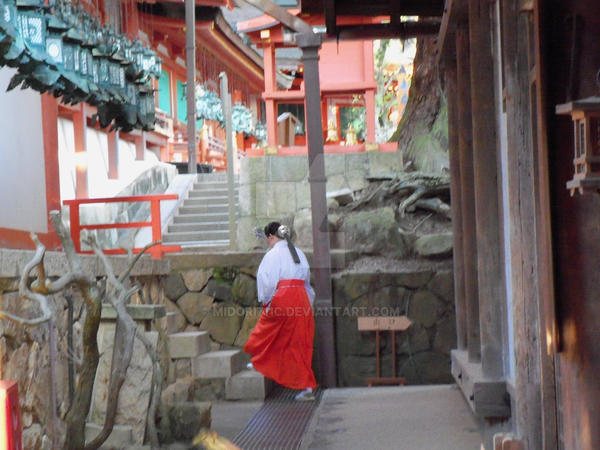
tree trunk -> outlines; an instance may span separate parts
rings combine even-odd
[[[435,57],[436,41],[434,37],[419,37],[417,41],[415,58],[413,64],[413,73],[407,103],[401,120],[390,141],[397,141],[399,145],[399,151],[403,152],[406,160],[412,161],[413,169],[429,172],[441,172],[444,168],[448,168],[448,140],[445,97],[443,93]]]

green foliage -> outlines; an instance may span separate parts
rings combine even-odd
[[[238,274],[240,273],[240,269],[236,267],[218,267],[213,269],[213,278],[217,283],[222,284],[226,284],[231,285],[235,279]]]

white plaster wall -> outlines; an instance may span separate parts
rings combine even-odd
[[[74,154],[74,141],[73,124],[71,120],[60,118],[58,122],[59,136],[59,160],[61,185],[61,200],[75,199],[75,170],[77,164],[88,165],[88,197],[93,198],[115,196],[143,172],[159,163],[158,159],[153,152],[146,150],[143,161],[135,160],[136,149],[134,144],[123,140],[119,138],[118,153],[119,179],[108,179],[108,146],[106,133],[92,128],[87,128],[86,142],[87,152],[82,154]]]
[[[42,127],[41,100],[40,94],[30,89],[18,89],[6,93],[7,86],[16,70],[8,68],[0,68],[0,227],[44,233],[48,231],[47,226],[46,184]]]

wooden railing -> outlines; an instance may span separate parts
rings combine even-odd
[[[159,195],[151,195],[120,197],[65,200],[63,204],[69,206],[70,214],[70,226],[72,239],[77,253],[92,253],[91,250],[82,251],[81,246],[81,230],[97,230],[118,229],[151,227],[152,231],[152,242],[161,241],[162,237],[160,205],[160,202],[164,200],[178,200],[178,194],[161,194]],[[151,214],[150,221],[146,222],[124,222],[104,224],[80,224],[80,205],[85,204],[106,203],[145,202],[150,201],[150,208]],[[165,246],[162,243],[154,246],[148,251],[153,259],[160,259],[167,252],[176,252],[181,251],[181,246],[177,245]],[[111,249],[102,249],[105,254],[125,254],[126,250],[119,248],[113,248]],[[142,250],[142,248],[134,248],[132,252],[136,253]]]
[[[212,164],[215,169],[220,170],[225,170],[227,167],[227,158],[225,144],[222,140],[214,136],[208,136],[207,143],[207,159],[210,164]]]

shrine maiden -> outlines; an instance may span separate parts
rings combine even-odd
[[[310,271],[307,259],[303,252],[291,243],[289,229],[277,222],[271,222],[263,230],[270,248],[263,258],[257,273],[258,300],[263,304],[263,311],[243,350],[251,355],[252,366],[263,375],[288,388],[303,390],[296,396],[296,400],[315,400],[313,390],[317,386],[311,366],[314,334],[314,319],[312,309],[315,294],[309,283]]]

